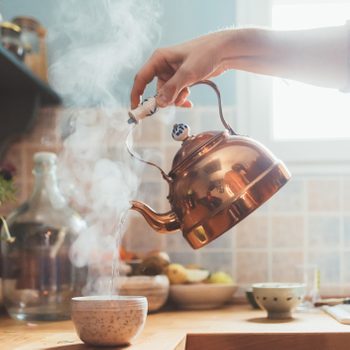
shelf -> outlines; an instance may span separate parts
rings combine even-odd
[[[13,95],[18,96],[32,92],[36,92],[40,94],[41,105],[43,106],[59,104],[61,100],[57,93],[51,89],[48,85],[35,76],[25,65],[10,52],[0,46],[0,100],[7,95]]]
[[[0,129],[0,159],[1,159],[7,147],[14,138],[24,133],[34,125],[38,110],[41,107],[56,105],[60,104],[61,100],[58,94],[44,82],[32,73],[28,67],[10,52],[0,46],[0,120],[1,124]]]

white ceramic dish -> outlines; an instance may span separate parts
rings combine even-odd
[[[237,286],[233,284],[225,284],[196,283],[192,284],[186,284],[170,285],[170,298],[179,308],[188,310],[211,309],[220,307],[232,300],[232,298],[237,289]]]
[[[169,293],[169,279],[164,275],[158,275],[154,276],[138,276],[122,277],[118,279],[118,294],[122,295],[126,295],[130,296],[135,295],[145,296],[148,301],[148,311],[153,312],[158,310],[166,303]]]
[[[258,305],[263,309],[267,311],[267,315],[269,319],[285,319],[292,318],[292,312],[302,301],[305,290],[305,285],[300,283],[260,283],[252,285],[254,297]]]
[[[136,338],[142,330],[146,321],[147,311],[147,298],[140,296],[107,296],[93,296],[72,298],[72,319],[78,335],[82,341],[88,344],[98,346],[115,346],[126,345]]]

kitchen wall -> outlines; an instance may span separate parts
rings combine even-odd
[[[277,195],[229,232],[199,251],[193,251],[179,233],[168,235],[161,235],[152,231],[138,213],[129,213],[129,227],[123,242],[126,248],[140,252],[157,249],[162,249],[169,252],[173,261],[185,263],[197,263],[212,270],[219,269],[232,273],[242,288],[254,282],[265,281],[295,281],[299,279],[300,265],[317,264],[321,272],[322,293],[338,295],[350,292],[350,205],[350,177],[345,175],[327,176],[322,174],[306,175],[300,173],[294,177]],[[162,2],[164,6],[162,40],[154,46],[175,43],[209,31],[230,25],[234,19],[234,2],[229,0],[215,1],[187,0],[175,1],[166,0]],[[60,122],[59,110],[51,109],[44,109],[40,113],[36,127],[31,133],[19,139],[10,149],[6,158],[17,166],[16,184],[18,189],[18,202],[1,208],[2,214],[6,214],[14,207],[27,198],[31,191],[33,181],[31,173],[33,153],[39,150],[58,152],[61,147],[61,141],[56,125]],[[172,158],[179,146],[170,136],[171,125],[161,121],[158,116],[146,121],[135,130],[135,142],[139,150],[147,150],[166,172],[170,169]],[[193,97],[196,107],[190,111],[177,111],[175,120],[189,122],[194,134],[205,130],[221,128],[212,93],[205,87],[193,88]],[[54,11],[54,1],[33,0],[24,2],[19,0],[1,0],[0,11],[7,18],[22,14],[33,15],[40,19],[45,26],[50,27]],[[165,211],[169,208],[166,201],[167,187],[156,169],[147,167],[143,176],[139,198],[160,211]],[[234,125],[235,113],[233,94],[234,73],[230,73],[216,80],[222,90],[226,116]]]
[[[289,183],[265,204],[230,231],[199,251],[193,251],[179,233],[164,236],[155,234],[145,226],[142,217],[136,215],[133,219],[139,228],[143,249],[148,242],[160,249],[165,248],[170,253],[172,260],[184,263],[197,263],[205,267],[227,271],[232,274],[243,289],[254,282],[273,281],[301,281],[304,268],[317,266],[320,271],[321,293],[329,295],[342,295],[350,292],[350,275],[349,271],[350,257],[350,176],[341,174],[332,176],[319,174],[311,175],[298,174],[293,176]],[[163,150],[158,159],[164,170],[169,171],[171,161],[179,145],[169,137],[171,128],[160,124],[158,130],[162,130],[161,135],[153,133],[154,121],[143,124],[142,136],[143,144]],[[216,107],[205,107],[177,113],[177,120],[189,123],[195,134],[203,130],[221,128]],[[160,187],[161,177],[152,171],[144,180],[144,187],[151,190],[143,195],[143,199],[156,208],[165,210],[169,208],[165,199],[167,192],[166,186]],[[126,238],[130,235],[129,248],[138,248],[138,242],[130,230]],[[225,108],[225,114],[230,120],[235,120],[235,108]]]
[[[150,229],[141,216],[137,213],[129,212],[128,228],[123,241],[125,248],[141,253],[157,249],[169,251],[172,261],[183,263],[197,263],[212,270],[223,270],[233,274],[242,289],[254,282],[269,281],[300,281],[300,266],[314,264],[319,267],[321,274],[321,292],[328,295],[342,295],[350,292],[350,181],[350,177],[345,175],[305,175],[299,174],[293,176],[289,183],[259,209],[234,228],[201,250],[194,251],[183,238],[180,232],[166,235],[159,234]],[[6,158],[17,166],[16,184],[18,191],[17,202],[1,208],[0,212],[6,215],[9,211],[27,198],[33,186],[32,167],[32,155],[39,150],[59,152],[61,144],[56,125],[59,121],[60,110],[50,109],[42,109],[38,122],[34,130],[11,147]],[[152,119],[148,119],[135,130],[135,147],[140,150],[151,152],[151,159],[161,165],[165,171],[169,171],[173,157],[180,145],[170,137],[171,125],[164,124],[158,116]],[[142,179],[142,185],[137,199],[144,201],[160,212],[168,210],[169,206],[166,199],[168,188],[158,171],[151,167],[146,167]],[[197,107],[190,111],[177,111],[176,119],[190,124],[193,134],[209,129],[217,129],[221,128],[216,107]],[[235,107],[226,107],[224,111],[227,118],[234,121]]]

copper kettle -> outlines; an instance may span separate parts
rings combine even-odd
[[[161,172],[163,177],[169,184],[169,194],[167,198],[171,206],[171,210],[165,213],[159,214],[145,204],[138,201],[132,201],[132,209],[141,213],[151,227],[161,233],[169,233],[180,229],[184,237],[194,249],[201,248],[234,226],[260,206],[282,187],[289,180],[291,176],[283,162],[279,160],[266,148],[260,143],[248,137],[236,134],[224,119],[222,111],[220,93],[216,85],[210,81],[202,81],[195,84],[206,84],[212,87],[216,92],[218,99],[220,118],[226,130],[222,131],[208,131],[195,135],[189,135],[189,126],[182,124],[175,124],[173,130],[173,138],[182,141],[182,145],[173,160],[172,168],[168,174],[151,162],[146,163],[156,166]],[[152,114],[157,109],[153,106],[148,114]]]

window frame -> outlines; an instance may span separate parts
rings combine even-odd
[[[275,140],[272,138],[273,96],[273,78],[271,77],[244,72],[237,72],[236,86],[237,118],[237,131],[248,135],[260,141],[267,147],[278,157],[284,161],[293,172],[310,173],[350,173],[350,129],[349,132],[349,138],[336,140],[326,139],[321,140],[317,139],[303,140]],[[254,26],[271,27],[271,10],[274,0],[236,0],[236,26],[241,27]],[[329,0],[316,0],[322,2],[332,2]],[[314,2],[315,0],[308,0],[307,1]]]

